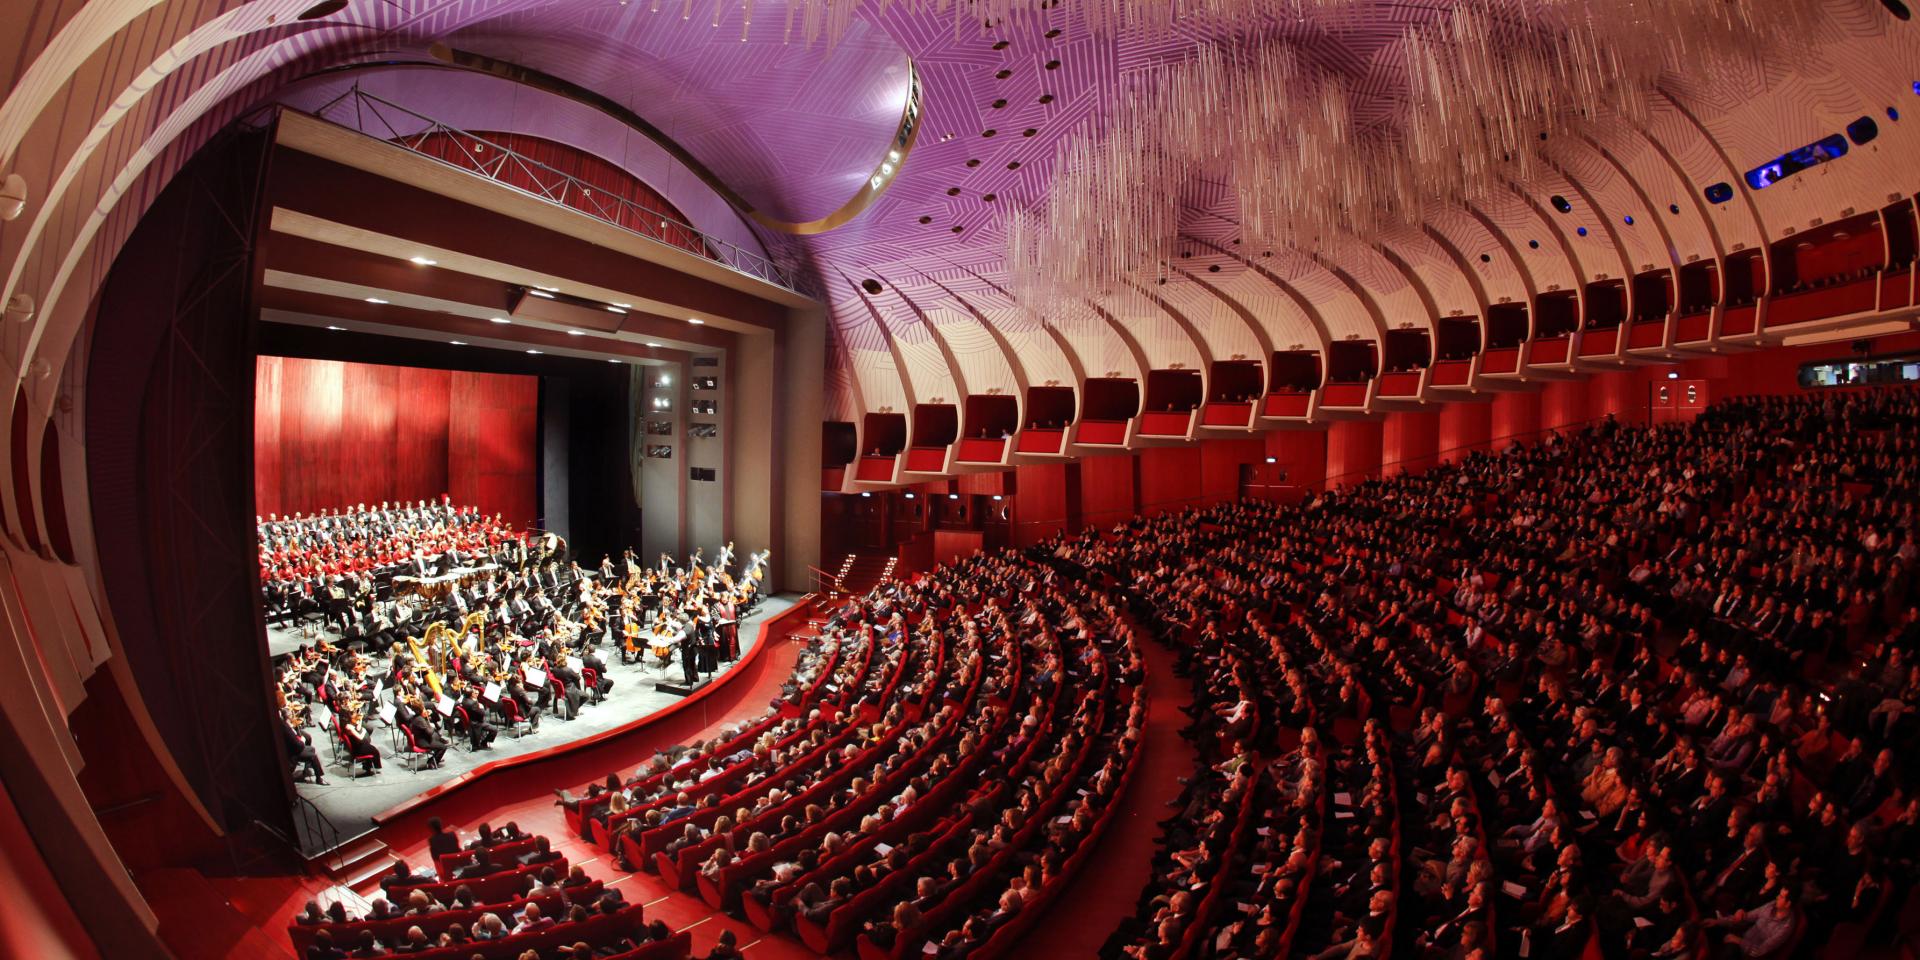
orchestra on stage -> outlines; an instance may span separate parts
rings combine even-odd
[[[546,714],[570,721],[614,688],[605,657],[648,666],[664,678],[678,672],[682,693],[739,656],[738,623],[759,601],[769,552],[755,552],[736,565],[731,542],[709,563],[698,549],[680,566],[664,553],[655,565],[643,565],[631,550],[584,570],[556,534],[522,531],[445,499],[258,521],[264,605],[269,623],[286,622],[308,641],[275,662],[276,694],[283,739],[299,779],[326,783],[312,729],[329,742],[333,761],[370,776],[390,757],[438,768],[456,737],[476,751],[488,750],[500,732],[535,731]],[[373,730],[387,728],[389,748],[381,749]]]

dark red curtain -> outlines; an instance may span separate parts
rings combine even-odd
[[[303,512],[391,500],[419,500],[452,493],[454,500],[528,524],[537,517],[537,378],[307,359],[262,356],[256,363],[255,472],[256,509],[260,514]]]

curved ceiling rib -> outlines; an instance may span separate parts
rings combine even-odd
[[[768,229],[795,236],[824,233],[844,225],[867,210],[894,181],[892,177],[879,175],[879,164],[886,163],[889,171],[901,169],[916,142],[922,125],[917,123],[919,84],[912,80],[908,103],[904,105],[900,127],[892,143],[892,154],[883,146],[873,179],[862,183],[852,196],[825,216],[801,223],[772,216],[756,207],[675,140],[634,111],[601,94],[544,71],[440,43],[430,45],[428,53],[450,67],[484,73],[584,103],[615,118],[650,139],[744,215]]]

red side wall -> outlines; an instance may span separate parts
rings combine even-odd
[[[416,500],[451,494],[455,501],[526,524],[537,518],[537,378],[263,356],[256,367],[255,468],[256,511],[261,514],[303,512],[390,500]]]

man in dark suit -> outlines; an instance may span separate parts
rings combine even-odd
[[[460,854],[461,848],[457,833],[444,830],[443,820],[433,816],[428,822],[429,835],[428,840],[430,854],[436,864],[446,857]]]
[[[486,847],[477,847],[472,850],[474,857],[473,862],[456,873],[456,878],[464,880],[482,878],[502,871],[506,867],[494,863],[489,852]]]
[[[282,717],[279,723],[283,740],[290,760],[296,765],[303,768],[305,777],[317,785],[327,785],[317,752],[312,744],[310,735],[295,729]]]
[[[1559,924],[1543,924],[1530,930],[1529,937],[1531,948],[1526,955],[1536,957],[1575,957],[1580,956],[1590,936],[1590,927],[1584,906],[1579,899],[1570,900]]]

